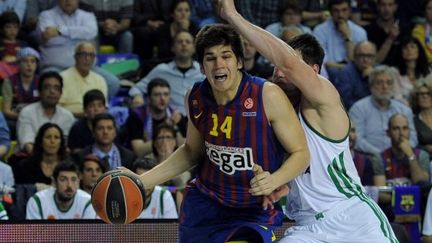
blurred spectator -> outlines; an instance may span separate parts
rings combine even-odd
[[[423,82],[418,82],[414,87],[411,98],[411,106],[415,115],[414,118],[414,122],[416,129],[420,148],[424,149],[432,156],[432,84]]]
[[[376,19],[377,11],[376,0],[351,0],[351,4],[352,12],[351,20],[357,24],[361,26],[365,26],[369,24],[375,20]]]
[[[355,149],[356,140],[357,138],[356,130],[356,126],[352,121],[351,123],[349,135],[349,145],[352,157],[356,168],[358,173],[361,180],[362,185],[371,186],[375,184],[376,177],[378,174],[377,170],[380,165],[378,164],[381,162],[377,155],[364,153],[360,151]]]
[[[4,158],[8,151],[10,146],[10,133],[9,128],[7,124],[6,120],[2,112],[0,112],[0,158]]]
[[[180,137],[186,137],[187,118],[180,113],[181,112],[175,110],[173,107],[169,106],[171,98],[171,89],[169,84],[165,79],[156,78],[151,80],[147,87],[148,101],[145,105],[138,107],[131,111],[125,125],[132,149],[138,157],[142,157],[150,153],[151,153],[151,140],[155,128],[162,123],[166,123],[177,127],[181,132]]]
[[[405,36],[410,35],[410,27],[408,23],[402,22],[396,19],[396,13],[398,6],[395,0],[377,0],[377,9],[378,13],[376,21],[373,22],[366,26],[365,27],[366,32],[367,30],[368,39],[376,45],[378,49],[377,56],[377,63],[381,63],[385,64],[390,65],[396,57],[396,53],[400,47],[400,43],[401,39]]]
[[[74,163],[69,161],[64,161],[57,165],[53,173],[53,178],[55,187],[50,188],[37,192],[34,196],[30,198],[27,204],[26,215],[26,220],[37,220],[80,219],[96,219],[96,214],[91,203],[91,196],[86,192],[79,189],[79,173],[78,169]]]
[[[66,158],[66,143],[62,131],[58,125],[53,123],[45,123],[39,129],[34,142],[33,154],[26,159],[19,161],[12,165],[13,170],[16,182],[16,184],[35,184],[37,191],[44,189],[52,185],[52,179],[54,168],[62,161]]]
[[[133,53],[133,36],[131,30],[130,32],[131,23],[133,16],[134,0],[106,0],[102,1],[98,0],[81,0],[82,2],[91,6],[96,16],[99,29],[98,41],[100,45],[111,45],[115,47],[117,52],[122,53]]]
[[[161,63],[154,68],[142,79],[133,87],[129,90],[129,95],[133,97],[134,106],[139,106],[144,104],[144,96],[146,95],[148,83],[155,78],[160,78],[168,81],[171,87],[172,93],[172,105],[183,114],[185,114],[184,101],[187,90],[192,87],[192,86],[196,81],[203,80],[205,76],[201,72],[200,67],[198,62],[194,61],[193,56],[195,52],[193,43],[195,38],[188,31],[181,31],[175,35],[172,49],[175,54],[174,60],[168,63]]]
[[[421,43],[426,54],[428,62],[431,63],[432,61],[432,43],[431,36],[432,14],[432,0],[425,0],[423,3],[422,8],[424,12],[425,22],[423,23],[419,23],[415,25],[412,31],[412,36],[418,39],[420,43]]]
[[[399,71],[396,76],[395,83],[395,98],[399,99],[408,104],[409,97],[414,84],[416,83],[418,79],[425,77],[430,74],[431,69],[429,63],[428,63],[422,46],[417,39],[410,36],[408,36],[402,40],[395,59],[394,65]]]
[[[0,17],[1,24],[0,25],[1,42],[0,45],[0,56],[2,61],[7,63],[12,64],[16,63],[17,59],[17,54],[19,50],[27,45],[27,43],[23,41],[18,39],[19,32],[20,28],[20,21],[17,16],[15,12],[8,11],[1,14]]]
[[[330,79],[334,84],[342,98],[346,109],[348,110],[355,102],[364,97],[370,95],[370,92],[368,82],[369,75],[372,71],[375,63],[376,51],[375,45],[372,42],[364,41],[357,44],[354,49],[354,60],[341,69],[334,69],[328,73],[333,73],[330,77]]]
[[[3,81],[2,89],[3,103],[3,111],[11,131],[12,140],[16,140],[16,120],[18,119],[18,115],[23,107],[34,102],[39,101],[39,94],[38,90],[39,78],[37,74],[37,68],[40,57],[38,52],[32,48],[27,47],[20,50],[17,55],[19,67],[19,73],[11,76]]]
[[[141,219],[177,219],[178,217],[176,206],[175,202],[172,196],[170,191],[160,186],[156,186],[153,188],[146,188],[146,196],[145,207],[142,212],[138,218]],[[158,163],[150,159],[137,159],[133,165],[133,171],[138,174],[144,173],[155,167]]]
[[[101,175],[107,171],[107,169],[102,162],[96,155],[92,154],[89,154],[84,157],[84,160],[80,162],[80,167],[79,165],[80,173],[80,189],[90,194],[91,194],[93,188],[96,184],[98,179]]]
[[[93,153],[102,161],[104,166],[107,170],[111,170],[121,166],[128,168],[132,168],[132,165],[136,157],[133,152],[119,145],[114,143],[117,135],[116,127],[116,123],[114,117],[107,113],[96,114],[92,121],[92,131],[94,138],[94,144],[86,147],[79,152],[75,156],[75,161],[83,161],[86,155]]]
[[[301,23],[302,19],[302,10],[297,4],[289,3],[283,4],[281,9],[279,11],[279,21],[268,25],[265,29],[277,37],[281,38],[284,27],[294,26],[300,29],[300,34],[305,33],[312,33],[311,29]]]
[[[394,71],[388,66],[383,65],[375,67],[369,76],[369,87],[371,94],[355,102],[349,111],[350,117],[357,127],[357,139],[356,148],[361,151],[368,153],[377,154],[390,147],[391,143],[390,138],[386,136],[386,132],[389,118],[396,113],[404,114],[409,119],[410,137],[411,146],[417,146],[417,135],[413,121],[413,114],[410,108],[404,104],[396,100],[392,99],[394,87],[394,80],[393,75]]]
[[[36,29],[37,24],[39,16],[42,11],[47,10],[54,7],[57,3],[58,0],[29,0],[31,1],[27,1],[27,5],[26,9],[25,20],[23,24],[24,25],[26,29],[32,31]]]
[[[280,10],[281,4],[281,0],[239,0],[235,2],[235,3],[238,10],[241,15],[252,23],[261,27],[265,27],[272,23],[277,22],[279,18],[278,13],[279,8]]]
[[[328,6],[331,14],[331,18],[320,24],[315,27],[313,33],[322,46],[325,52],[324,62],[327,68],[341,68],[348,62],[353,60],[354,56],[354,45],[362,41],[367,41],[367,36],[366,31],[360,26],[349,20],[351,13],[350,1],[346,0],[330,0]]]
[[[134,53],[136,53],[143,59],[149,59],[153,57],[153,48],[157,43],[154,37],[158,29],[163,25],[169,22],[171,17],[170,8],[172,4],[173,0],[134,0],[134,13],[132,21],[132,30],[134,38],[134,42],[140,45],[134,45]]]
[[[422,233],[423,235],[421,243],[432,243],[432,190],[430,190],[428,194],[426,205],[426,209],[425,213],[423,217],[423,222]]]
[[[60,105],[73,113],[77,117],[84,117],[83,102],[83,98],[86,92],[90,90],[95,89],[102,91],[106,99],[108,94],[106,82],[102,76],[96,73],[91,70],[94,64],[96,56],[96,48],[94,44],[90,42],[82,42],[76,46],[74,58],[75,58],[75,66],[68,68],[60,73],[63,78],[64,82],[62,95],[59,101]]]
[[[321,23],[328,19],[330,16],[330,14],[328,10],[328,4],[329,0],[296,0],[297,4],[301,7],[302,11],[302,18],[306,26],[310,28],[314,28],[316,25]]]
[[[199,28],[201,28],[207,25],[216,23],[220,22],[220,20],[216,13],[214,3],[214,1],[210,0],[189,0],[191,7],[192,16],[191,17],[192,22],[196,24]]]
[[[68,146],[72,153],[77,153],[82,149],[94,143],[94,138],[92,134],[91,123],[95,115],[106,112],[106,100],[104,94],[100,90],[95,89],[87,91],[84,95],[83,100],[84,117],[74,123],[69,133],[68,140]]]
[[[170,8],[170,12],[172,17],[171,21],[162,25],[157,31],[156,35],[157,41],[157,56],[160,61],[166,61],[170,60],[177,54],[173,51],[173,47],[177,33],[184,31],[190,32],[194,37],[199,30],[198,26],[194,24],[191,20],[191,6],[188,0],[174,0]]]
[[[49,122],[54,123],[61,127],[63,133],[66,138],[72,125],[75,121],[73,114],[67,110],[57,105],[62,92],[63,83],[62,78],[57,72],[46,72],[41,75],[38,88],[40,97],[40,101],[28,105],[22,109],[18,116],[17,131],[18,142],[21,149],[30,154],[32,153],[36,134],[39,129],[44,123]]]
[[[75,49],[78,44],[84,41],[93,41],[97,37],[98,29],[96,19],[93,13],[87,12],[78,8],[78,0],[58,0],[57,6],[51,9],[42,12],[40,15],[37,29],[41,42],[39,47],[41,51],[41,64],[42,72],[51,71],[61,72],[65,69],[72,67],[75,63],[74,56]],[[108,96],[111,97],[115,96],[120,86],[120,81],[116,76],[105,70],[93,65],[92,70],[105,78],[108,88]]]
[[[249,43],[249,42],[246,38],[242,38],[243,44],[244,57],[243,64],[244,71],[252,75],[270,79],[273,73],[273,67],[265,62],[258,62],[257,59],[259,55],[255,47]]]
[[[19,18],[20,22],[23,22],[25,13],[26,11],[27,0],[3,0],[1,1],[0,2],[0,13],[3,13],[7,11],[12,11],[16,13]]]

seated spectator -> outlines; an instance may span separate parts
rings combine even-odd
[[[373,69],[375,63],[376,49],[374,44],[368,41],[364,41],[357,44],[354,49],[354,60],[341,69],[333,69],[329,70],[330,75],[330,79],[335,86],[341,96],[342,99],[347,110],[357,101],[366,96],[370,95],[370,92],[368,82],[369,75]]]
[[[153,188],[146,188],[146,196],[145,207],[142,212],[138,218],[141,219],[177,219],[178,217],[176,206],[176,204],[172,196],[170,191],[160,186],[156,186]],[[138,174],[142,174],[156,166],[158,163],[150,159],[137,159],[133,165],[133,171]]]
[[[92,154],[89,154],[85,156],[83,161],[81,161],[79,166],[80,172],[80,189],[90,194],[91,195],[93,187],[96,185],[98,179],[101,175],[107,171],[107,169],[102,162],[96,155]]]
[[[351,0],[351,5],[352,11],[351,20],[357,24],[361,26],[365,26],[369,24],[375,20],[377,15],[377,6],[376,0]]]
[[[397,113],[403,114],[408,118],[410,131],[410,142],[413,147],[417,146],[417,135],[413,121],[413,114],[410,108],[404,104],[392,99],[394,82],[393,71],[390,67],[383,65],[375,67],[369,76],[369,87],[371,94],[359,100],[350,108],[349,113],[350,117],[357,127],[357,139],[356,148],[363,152],[377,154],[390,147],[391,143],[390,138],[386,136],[388,121],[391,116]]]
[[[432,243],[432,190],[430,190],[428,194],[426,205],[426,209],[425,213],[423,217],[423,224],[422,233],[423,235],[421,243]]]
[[[424,78],[430,74],[431,70],[429,63],[428,63],[422,46],[418,40],[412,37],[408,37],[401,40],[400,48],[396,54],[394,65],[397,69],[399,71],[396,76],[395,83],[395,93],[394,97],[399,100],[407,104],[408,104],[410,94],[412,90],[414,85],[418,79]]]
[[[177,33],[181,31],[185,31],[190,33],[194,36],[196,35],[199,29],[191,20],[191,6],[188,0],[173,0],[170,11],[172,18],[170,22],[166,23],[159,28],[156,34],[157,42],[157,56],[160,61],[166,61],[170,60],[177,54],[173,51],[173,47]]]
[[[37,220],[80,219],[96,219],[96,214],[91,203],[91,196],[86,192],[79,189],[79,172],[77,167],[72,161],[63,161],[56,166],[53,173],[54,187],[48,188],[44,190],[37,192],[34,196],[30,198],[27,204],[26,215],[26,220]]]
[[[249,42],[246,38],[242,38],[243,44],[244,57],[243,64],[244,71],[252,75],[270,79],[273,73],[273,67],[269,64],[267,64],[263,62],[258,62],[257,59],[259,55],[255,47],[249,43]]]
[[[413,92],[411,98],[411,106],[415,115],[414,118],[414,122],[416,129],[420,148],[426,151],[432,156],[432,83],[418,82],[414,87]]]
[[[52,185],[52,179],[54,168],[62,161],[66,158],[66,143],[61,129],[57,124],[51,123],[45,123],[40,128],[37,133],[34,143],[34,147],[33,154],[29,157],[23,160],[16,162],[16,164],[12,164],[12,167],[15,178],[17,184],[35,184],[37,191],[42,190]]]
[[[7,124],[6,120],[2,112],[0,112],[0,159],[4,158],[8,151],[10,147],[10,135],[9,128]]]
[[[101,90],[107,100],[108,92],[106,83],[103,77],[91,70],[94,64],[96,56],[96,48],[94,44],[90,42],[83,42],[78,44],[75,50],[75,66],[68,68],[60,73],[63,78],[63,90],[62,95],[59,101],[60,105],[73,113],[77,117],[84,117],[83,104],[83,97],[87,91],[94,89]]]
[[[299,5],[303,11],[302,12],[302,19],[305,25],[312,29],[317,25],[325,21],[330,17],[330,13],[328,10],[328,4],[329,0],[309,0],[307,1],[296,1]]]
[[[126,136],[130,142],[132,149],[138,157],[142,157],[151,153],[151,140],[155,129],[159,124],[166,123],[177,127],[181,133],[178,135],[182,138],[186,136],[187,118],[170,106],[171,92],[170,86],[166,80],[156,78],[150,81],[147,88],[147,92],[149,96],[148,103],[142,106],[138,107],[131,111],[124,126],[127,135]]]
[[[30,104],[23,108],[19,114],[17,125],[17,132],[18,142],[21,149],[31,155],[33,148],[36,134],[39,129],[44,123],[49,122],[57,124],[61,129],[66,138],[71,127],[75,121],[73,114],[67,110],[57,105],[62,92],[63,82],[62,78],[57,72],[46,72],[41,75],[38,88],[40,97],[40,101]]]
[[[68,140],[68,146],[72,153],[77,153],[82,149],[94,143],[94,138],[92,134],[91,123],[95,115],[106,112],[106,100],[104,94],[100,90],[95,89],[87,91],[84,95],[83,100],[84,117],[74,123],[69,133]]]
[[[102,113],[96,115],[92,120],[92,133],[94,137],[94,144],[86,147],[74,156],[75,160],[79,163],[79,161],[83,161],[86,155],[90,154],[94,154],[102,161],[104,166],[107,170],[111,170],[121,166],[128,168],[132,168],[132,165],[136,158],[135,154],[131,151],[125,148],[120,145],[114,143],[117,135],[115,118],[111,115],[107,113]]]
[[[432,8],[432,0],[425,0],[424,2],[423,0],[422,8],[424,12],[425,21],[423,23],[419,23],[415,25],[412,31],[412,36],[418,40],[421,44],[426,54],[427,59],[429,63],[432,63],[432,42],[430,36],[430,30],[432,23],[432,11],[429,10]]]
[[[274,35],[280,38],[282,37],[282,32],[284,29],[284,27],[296,27],[300,30],[300,34],[307,33],[311,34],[312,32],[310,28],[306,26],[301,23],[302,19],[302,9],[295,3],[287,2],[279,9],[279,14],[280,20],[267,26],[265,29]]]
[[[81,2],[89,5],[96,15],[99,30],[98,39],[98,43],[101,45],[111,45],[115,47],[117,52],[122,53],[132,53],[133,49],[133,36],[130,27],[133,15],[134,0],[115,1],[109,0],[110,1],[88,0],[81,0]]]
[[[241,15],[252,23],[258,26],[263,27],[267,26],[272,23],[277,22],[279,18],[278,13],[279,8],[280,10],[281,4],[281,0],[238,0],[234,2]]]
[[[324,62],[327,68],[341,68],[348,62],[353,60],[354,45],[360,42],[367,40],[367,35],[365,30],[360,26],[349,20],[351,13],[350,0],[330,0],[328,6],[331,16],[328,20],[316,26],[313,31],[314,36],[316,37],[322,46],[325,52]]]
[[[12,133],[12,139],[16,140],[16,121],[20,112],[25,105],[39,101],[39,94],[37,88],[38,88],[39,78],[37,74],[37,68],[40,57],[38,52],[32,48],[27,47],[20,50],[17,55],[19,67],[19,72],[4,80],[2,87],[3,105],[3,111]]]
[[[27,3],[27,1],[23,0],[7,0],[5,1],[1,1],[0,4],[0,13],[3,13],[8,11],[12,11],[18,16],[20,21],[22,22],[24,19],[25,12]]]
[[[142,79],[133,87],[130,89],[129,94],[133,99],[134,106],[139,106],[144,104],[144,96],[146,95],[148,83],[155,78],[160,78],[168,81],[171,87],[172,93],[172,105],[180,112],[185,115],[184,101],[187,90],[197,81],[203,80],[205,76],[201,73],[199,63],[194,60],[193,57],[195,50],[193,44],[194,38],[188,31],[181,31],[175,35],[172,49],[175,54],[174,60],[168,63],[161,63],[154,68]]]
[[[409,140],[410,134],[410,130],[407,117],[402,114],[397,113],[392,115],[388,121],[388,127],[387,134],[391,140],[391,146],[380,153],[381,158],[380,169],[380,175],[376,181],[376,186],[384,186],[389,185],[391,186],[398,185],[399,181],[407,180],[407,183],[412,184],[428,184],[430,176],[429,173],[429,163],[430,165],[429,155],[423,150],[417,148],[411,144]],[[384,203],[391,203],[391,195],[387,193],[386,197],[380,194],[380,201]]]

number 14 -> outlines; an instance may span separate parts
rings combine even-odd
[[[212,114],[213,123],[213,127],[209,134],[213,136],[218,136],[218,126],[220,130],[220,132],[225,133],[226,138],[229,139],[231,138],[232,124],[232,117],[230,116],[226,116],[225,119],[221,125],[219,127],[219,119],[217,115],[218,114]]]

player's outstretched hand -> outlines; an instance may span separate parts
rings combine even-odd
[[[229,20],[229,17],[232,16],[237,13],[234,2],[234,0],[214,0],[215,5],[218,13],[220,17],[226,20]]]

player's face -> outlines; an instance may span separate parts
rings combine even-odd
[[[57,180],[56,181],[56,190],[57,198],[61,201],[65,202],[69,201],[73,199],[76,193],[79,186],[79,180],[78,175],[76,172],[70,171],[61,171],[58,176]]]
[[[165,111],[166,107],[167,108],[170,101],[170,89],[167,87],[157,86],[152,89],[150,96],[150,100],[149,103],[152,109],[153,109],[159,112]]]
[[[388,129],[388,132],[393,144],[399,144],[403,138],[405,139],[409,139],[409,132],[410,134],[409,126],[408,122],[406,118],[402,116],[397,116],[393,118],[391,123]]]
[[[201,68],[203,73],[205,74],[211,86],[216,97],[220,92],[223,95],[234,96],[241,81],[242,75],[240,70],[243,66],[242,61],[237,58],[232,49],[231,46],[222,45],[218,45],[206,49],[204,53],[203,63]]]
[[[87,105],[85,109],[85,112],[88,119],[93,119],[95,115],[100,114],[105,112],[106,110],[105,104],[100,100],[94,100]]]
[[[112,120],[108,119],[104,120],[99,120],[96,126],[95,127],[94,132],[95,142],[103,146],[111,145],[113,143],[116,136],[116,130],[115,125]]]
[[[81,178],[82,184],[84,187],[91,188],[96,184],[98,178],[103,174],[102,169],[98,163],[94,161],[88,160],[90,161],[85,161],[84,164]]]
[[[32,56],[27,56],[20,59],[19,64],[20,75],[24,76],[25,77],[33,77],[36,71],[37,67],[37,61],[36,57]]]
[[[44,152],[45,155],[56,155],[58,152],[60,148],[61,142],[61,136],[60,132],[57,128],[53,127],[46,129],[44,136],[43,134],[43,143],[42,145]]]

